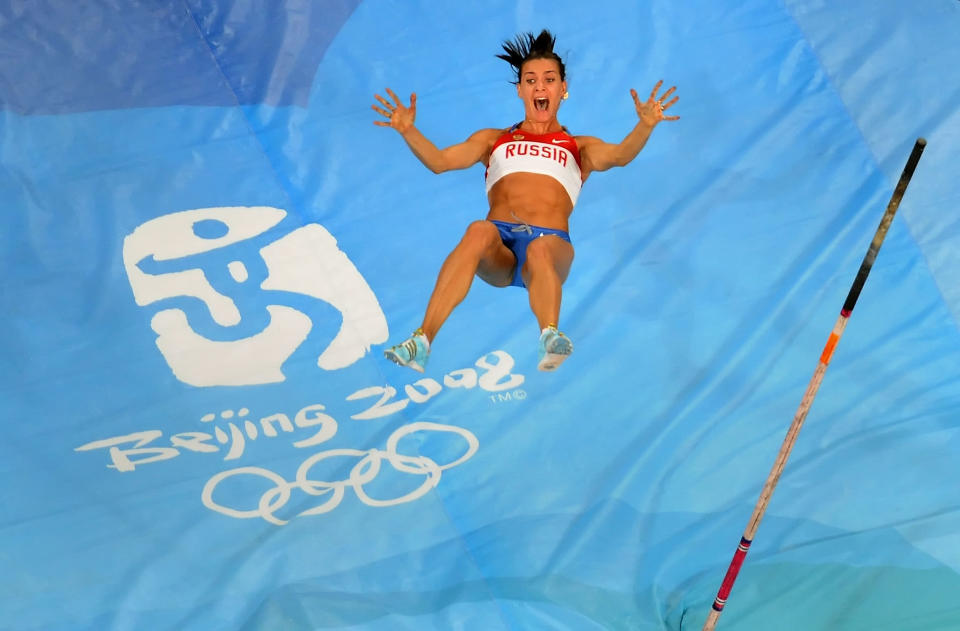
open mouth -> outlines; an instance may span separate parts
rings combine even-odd
[[[535,108],[539,111],[546,111],[549,106],[549,100],[546,98],[535,98],[534,101]]]

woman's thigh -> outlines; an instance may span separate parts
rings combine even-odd
[[[521,272],[525,283],[529,284],[530,275],[542,270],[551,270],[558,276],[561,283],[565,282],[568,276],[574,256],[574,249],[571,243],[555,235],[544,235],[536,239],[529,244],[526,253],[526,261]]]
[[[505,287],[511,285],[516,264],[516,258],[514,254],[501,240],[499,231],[496,225],[488,221],[476,221],[470,225],[464,238],[474,238],[480,240],[484,246],[477,268],[476,275],[485,282],[495,287]]]

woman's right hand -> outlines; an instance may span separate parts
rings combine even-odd
[[[376,93],[375,98],[383,107],[373,104],[371,108],[389,120],[385,121],[375,120],[374,124],[379,126],[392,127],[402,134],[413,126],[416,113],[416,93],[411,94],[409,107],[404,106],[400,99],[390,88],[386,88],[386,92],[392,98],[393,103]]]

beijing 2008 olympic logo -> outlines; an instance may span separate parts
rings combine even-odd
[[[123,263],[137,304],[157,308],[150,325],[157,335],[156,344],[174,375],[181,381],[194,386],[243,386],[284,381],[282,366],[301,345],[312,339],[317,350],[316,366],[329,371],[349,366],[365,355],[372,345],[387,341],[388,327],[379,302],[361,274],[325,228],[317,223],[288,228],[284,209],[262,207],[218,207],[182,211],[164,215],[143,223],[123,240]]]
[[[214,475],[206,484],[202,493],[202,503],[210,509],[233,518],[246,519],[258,517],[280,527],[290,521],[276,515],[291,499],[292,491],[297,489],[320,500],[317,505],[299,512],[294,517],[324,514],[336,509],[343,500],[347,489],[352,489],[360,501],[371,507],[387,507],[415,501],[437,486],[443,472],[469,460],[478,450],[479,442],[475,435],[465,428],[429,422],[415,422],[398,428],[388,437],[386,449],[335,449],[318,452],[304,460],[297,469],[294,480],[289,482],[277,473],[261,467],[250,466],[233,469]],[[398,444],[403,438],[419,432],[456,435],[466,444],[463,452],[443,465],[423,454],[407,455],[400,453]],[[227,480],[240,476],[251,476],[267,480],[275,485],[262,494],[255,508],[239,509],[224,505],[214,499],[215,490]],[[414,476],[422,476],[420,483],[412,489],[392,497],[372,497],[364,487],[381,473],[385,461],[394,472]],[[314,473],[314,469],[323,469],[326,464],[327,475]]]

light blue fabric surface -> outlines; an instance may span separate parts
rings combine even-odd
[[[0,630],[245,629],[699,629],[916,137],[929,144],[831,365],[719,625],[732,631],[783,629],[955,630],[960,624],[960,359],[960,194],[955,175],[960,159],[960,4],[950,0],[830,3],[820,0],[459,3],[376,1],[9,2],[0,1],[0,253],[0,402],[4,438],[0,444]],[[476,284],[436,339],[425,376],[386,363],[381,350],[418,326],[440,265],[468,223],[486,213],[482,166],[436,177],[420,165],[394,131],[373,126],[372,95],[386,87],[418,97],[417,126],[441,147],[484,127],[507,127],[522,116],[508,67],[494,57],[503,38],[546,27],[556,32],[571,91],[559,118],[572,132],[619,141],[637,120],[628,89],[647,94],[659,78],[678,86],[680,122],[662,124],[630,166],[589,177],[570,224],[577,257],[565,288],[561,325],[577,351],[556,374],[536,372],[537,328],[523,291]]]

